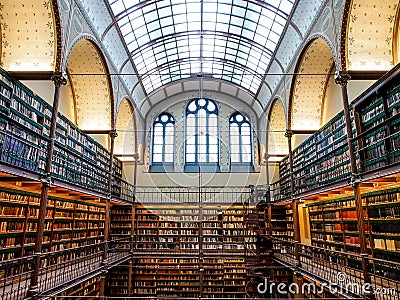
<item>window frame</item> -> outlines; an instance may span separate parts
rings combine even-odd
[[[254,171],[254,158],[253,141],[254,143],[252,125],[248,117],[244,114],[238,111],[236,111],[230,116],[229,121],[229,146],[230,160],[231,172],[243,172]],[[233,151],[232,146],[233,146],[232,141],[232,124],[236,124],[238,129],[238,144],[236,144],[239,150],[238,154],[239,154],[240,161],[232,162],[232,155]],[[243,144],[243,139],[242,132],[244,124],[248,124],[249,130],[249,144]],[[243,147],[248,145],[250,152],[249,154],[243,153]],[[244,155],[250,155],[250,161],[248,162],[243,160]],[[236,120],[236,116],[240,115],[243,119],[241,121]]]
[[[217,103],[214,100],[206,98],[194,98],[187,102],[185,113],[185,143],[184,152],[185,164],[184,168],[185,172],[219,172],[220,150],[220,138],[218,130],[219,118],[219,111]],[[199,158],[202,152],[200,150],[201,144],[199,141],[199,137],[201,136],[199,111],[205,110],[206,116],[204,125],[206,129],[205,135],[206,161],[201,161]],[[188,119],[190,115],[194,115],[194,126],[188,126]],[[210,116],[215,115],[216,119],[216,125],[210,125]],[[210,151],[210,146],[214,145],[217,145],[216,153]],[[194,154],[194,161],[188,161],[188,154]],[[194,145],[194,152],[187,152],[190,145]],[[209,160],[211,155],[215,155],[216,161]],[[195,109],[191,110],[189,107],[193,102],[195,105]],[[212,144],[210,140],[215,137],[216,141],[216,144]],[[194,144],[189,144],[188,141],[192,138],[194,138]],[[211,103],[215,108],[212,110],[207,108]],[[194,133],[189,133],[189,127],[193,127]],[[205,103],[201,105],[200,101],[205,101]],[[211,129],[214,127],[214,135]]]
[[[155,172],[165,172],[174,170],[175,150],[174,144],[176,139],[175,119],[170,113],[166,112],[161,112],[153,122],[152,126],[151,155],[151,160],[150,171]],[[155,137],[155,132],[156,132],[155,128],[157,124],[162,124],[162,139],[163,143],[162,144],[161,161],[154,162]],[[173,131],[172,136],[173,136],[172,147],[172,152],[166,153],[166,142],[165,144],[167,133],[167,128],[168,124],[172,124]],[[172,154],[172,161],[165,162],[165,154]],[[164,115],[168,117],[168,120],[162,121],[161,119]]]

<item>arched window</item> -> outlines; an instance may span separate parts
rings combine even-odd
[[[186,150],[185,161],[186,163],[185,170],[190,171],[215,171],[218,165],[219,157],[218,121],[218,110],[216,104],[212,101],[208,99],[194,99],[187,105],[186,114]]]
[[[252,144],[251,129],[251,125],[248,119],[243,115],[236,111],[231,117],[229,121],[230,133],[230,141],[231,163],[232,166],[237,165],[252,165]]]
[[[173,168],[174,156],[174,143],[175,127],[174,129],[175,122],[174,118],[170,114],[166,113],[161,113],[153,123],[152,164],[152,171],[165,171],[166,169]]]

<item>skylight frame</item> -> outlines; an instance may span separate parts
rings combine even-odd
[[[156,1],[108,0],[109,2],[138,72],[141,78],[147,94],[151,93],[166,84],[179,80],[197,76],[196,73],[203,73],[216,78],[229,81],[240,86],[255,96],[259,88],[266,70],[283,32],[295,0],[246,1],[242,0],[166,0]],[[182,64],[179,68],[170,68],[175,64]]]

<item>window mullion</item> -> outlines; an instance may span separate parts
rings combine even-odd
[[[237,123],[238,127],[239,135],[239,156],[240,158],[239,163],[243,163],[243,153],[242,148],[243,144],[242,137],[242,123]]]
[[[166,144],[165,146],[166,142],[166,123],[163,123],[163,136],[162,151],[162,161],[165,162],[165,152]]]
[[[198,109],[195,115],[195,122],[196,126],[195,133],[195,163],[199,163],[198,157],[199,153],[199,133],[200,135],[199,128],[199,124]]]
[[[210,151],[209,146],[210,148],[209,125],[209,113],[207,109],[206,110],[206,120],[205,125],[206,123],[205,134],[205,138],[206,148],[205,146],[206,151],[205,156],[206,154],[206,163],[209,163],[209,155]]]

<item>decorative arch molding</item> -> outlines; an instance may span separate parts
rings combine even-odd
[[[288,152],[288,147],[287,140],[285,136],[286,126],[286,120],[284,106],[281,100],[276,98],[272,101],[268,115],[267,126],[267,154],[274,160],[281,160],[281,155],[286,155]]]
[[[137,153],[137,149],[136,147],[137,143],[136,126],[136,122],[134,108],[131,103],[127,98],[124,98],[119,106],[116,121],[116,129],[118,135],[115,140],[115,144],[114,153],[117,155],[121,155],[123,160],[123,156],[127,155],[131,156]]]
[[[315,33],[310,36],[305,40],[304,45],[308,45],[317,39],[321,39],[326,43],[330,50],[334,61],[335,66],[337,70],[340,70],[341,66],[340,59],[340,51],[336,45],[326,36],[322,34],[318,33]],[[304,49],[303,52],[304,54]]]
[[[342,69],[348,71],[386,71],[392,68],[395,64],[396,55],[394,49],[397,48],[397,37],[393,34],[399,34],[396,30],[398,15],[398,0],[389,0],[376,2],[367,0],[347,0],[344,8],[341,35],[341,59]]]
[[[29,72],[52,72],[60,70],[61,54],[61,36],[61,24],[57,1],[55,0],[42,1],[30,0],[15,0],[4,3],[0,6],[0,12],[2,16],[1,25],[2,38],[1,42],[1,66],[7,70],[16,72],[20,71]]]
[[[320,128],[321,124],[323,106],[326,88],[329,81],[330,72],[334,64],[334,60],[331,48],[324,38],[319,37],[310,41],[304,48],[296,67],[296,75],[292,82],[291,93],[289,101],[288,114],[288,129],[299,130],[316,130]]]
[[[395,22],[394,32],[393,41],[393,49],[394,61],[394,65],[397,65],[400,61],[399,62],[400,58],[400,5],[398,5],[397,10]]]
[[[66,67],[74,98],[76,110],[76,120],[79,127],[84,130],[108,130],[114,128],[114,99],[112,91],[112,85],[107,64],[105,59],[100,49],[90,36],[85,35],[79,38],[72,44],[67,57]]]

